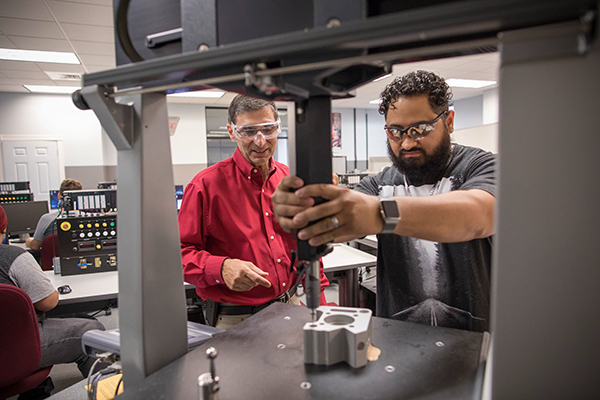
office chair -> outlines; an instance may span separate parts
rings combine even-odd
[[[0,335],[0,353],[2,357],[0,364],[0,400],[4,400],[9,397],[20,394],[35,388],[46,380],[53,366],[37,369],[41,359],[41,348],[38,323],[34,307],[28,295],[21,289],[15,286],[0,283]]]
[[[40,262],[42,270],[46,271],[53,270],[53,258],[59,256],[58,234],[55,232],[44,239],[42,243],[41,250]]]

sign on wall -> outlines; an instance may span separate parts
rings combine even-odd
[[[332,148],[341,148],[341,126],[342,128],[341,119],[341,113],[332,113]]]

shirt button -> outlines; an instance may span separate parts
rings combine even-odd
[[[255,173],[257,172],[257,169],[253,169],[252,172]]]
[[[273,240],[274,240],[274,236],[270,236],[270,239]]]
[[[285,281],[282,285],[284,288],[286,285]]]
[[[216,280],[216,283],[220,283],[220,281],[218,280]]]
[[[262,189],[262,193],[264,193],[264,189]]]
[[[248,177],[249,181],[251,178],[249,175]]]
[[[281,259],[277,259],[277,263],[281,263]]]
[[[264,214],[267,216],[269,216],[269,213],[267,212]]]

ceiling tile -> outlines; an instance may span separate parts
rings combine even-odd
[[[59,1],[47,0],[47,3],[59,22],[62,23],[71,23],[86,24],[100,26],[113,26],[113,16],[112,7],[88,4],[67,2]]]
[[[112,27],[105,27],[74,24],[62,23],[61,25],[70,40],[86,41],[95,42],[110,43],[114,45],[114,33]]]
[[[80,87],[82,86],[80,81],[72,81],[58,80],[54,80],[55,84],[59,86],[67,86]]]
[[[58,39],[65,39],[65,38],[58,25],[56,22],[40,21],[10,18],[0,18],[0,30],[3,34],[8,35],[35,37]]]
[[[97,65],[111,67],[115,67],[116,63],[114,56],[89,55],[81,54],[79,57],[83,64]]]
[[[87,65],[86,63],[86,67],[89,73],[98,72],[107,70],[112,68],[108,66],[94,65]]]
[[[3,35],[0,35],[0,48],[17,48],[17,46],[13,43],[11,42],[9,38]]]
[[[53,21],[52,16],[44,4],[42,0],[12,0],[5,1],[0,1],[0,17],[7,17],[27,19],[38,20]]]
[[[37,71],[41,71],[36,64],[32,62],[18,61],[4,60],[0,60],[0,70],[18,70]]]
[[[105,55],[115,57],[115,48],[113,43],[104,43],[84,41],[79,41],[71,40],[71,43],[79,55],[80,54]]]
[[[91,4],[108,6],[112,7],[112,0],[69,0],[66,2],[71,2],[87,4]],[[60,1],[62,0],[57,0]]]
[[[23,78],[40,79],[42,80],[49,79],[47,75],[44,72],[40,71],[27,71],[9,70],[5,70],[7,71],[3,71],[3,74],[12,79],[13,78]]]
[[[14,83],[9,79],[3,75],[0,75],[0,85],[9,85]]]
[[[67,40],[54,39],[40,38],[24,37],[20,36],[8,36],[9,39],[21,49],[32,50],[52,51],[57,52],[73,52],[73,51]]]
[[[0,92],[25,92],[29,93],[29,91],[22,86],[13,84],[14,85],[8,85],[0,84]]]
[[[85,72],[84,66],[80,65],[70,64],[44,63],[36,63],[39,68],[43,71],[66,72],[76,72],[81,73]]]
[[[21,85],[25,84],[30,85],[48,85],[53,86],[57,85],[53,81],[46,77],[48,79],[44,80],[40,79],[20,78],[11,78],[11,79],[15,84],[19,84]]]

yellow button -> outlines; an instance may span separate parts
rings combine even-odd
[[[103,227],[107,227],[107,223],[105,221],[102,225]]]
[[[71,226],[71,224],[67,221],[63,222],[62,222],[60,226],[63,231],[67,231],[70,230]]]
[[[91,222],[90,224],[89,222],[87,225],[87,228],[91,228],[92,226]]]
[[[82,229],[84,228],[84,224],[79,224],[79,228]]]
[[[95,227],[99,227],[101,225],[99,223],[95,223]]]
[[[101,245],[99,244],[97,244],[96,247],[97,249],[101,249]]]

